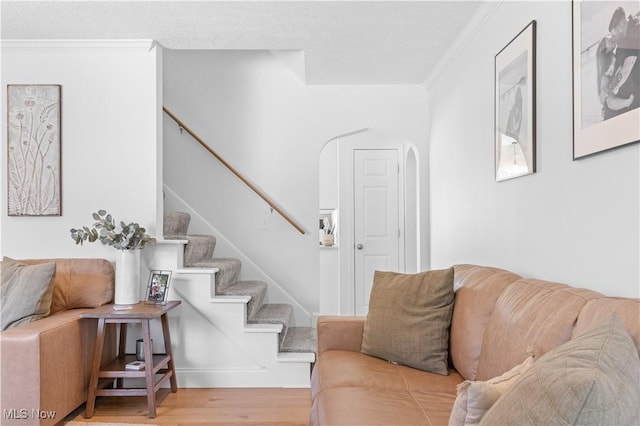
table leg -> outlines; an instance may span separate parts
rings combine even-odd
[[[154,368],[153,357],[153,351],[151,343],[150,330],[150,323],[149,319],[142,319],[142,328],[145,363],[145,376],[147,397],[148,409],[148,418],[156,418],[156,399],[154,387],[154,376],[153,372]]]
[[[118,355],[121,359],[125,356],[126,352],[126,345],[128,325],[127,323],[119,323],[119,338],[118,351]],[[120,389],[124,387],[124,378],[116,378],[116,388],[120,388]]]
[[[98,384],[98,380],[101,364],[101,360],[104,343],[105,325],[105,318],[99,318],[98,321],[96,339],[93,358],[91,374],[89,382],[88,394],[85,413],[85,418],[90,418],[94,415],[95,405],[96,392]]]
[[[119,350],[118,355],[119,357],[123,357],[126,353],[127,328],[127,323],[119,323]]]
[[[165,353],[169,356],[168,366],[167,367],[171,373],[170,380],[171,389],[172,393],[177,393],[177,381],[175,371],[174,359],[173,357],[169,326],[167,314],[166,313],[161,316],[161,320],[163,333],[163,337],[165,349]]]

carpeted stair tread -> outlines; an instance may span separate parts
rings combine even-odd
[[[187,235],[183,238],[188,241],[184,249],[184,265],[189,266],[203,262],[208,262],[212,260],[216,242],[216,237],[209,235]]]
[[[173,239],[178,239],[179,236],[183,236],[187,234],[187,232],[191,217],[189,213],[183,212],[165,211],[163,217],[163,235],[173,236],[172,240]]]
[[[279,343],[282,344],[288,332],[289,324],[293,314],[293,309],[291,305],[287,304],[264,304],[253,317],[248,320],[249,323],[260,324],[282,324],[283,328],[279,336]]]
[[[247,306],[247,316],[249,320],[255,316],[255,315],[260,309],[264,301],[268,287],[266,283],[262,281],[238,281],[233,284],[228,286],[222,290],[218,289],[216,294],[221,295],[227,295],[250,296],[251,298]]]
[[[276,324],[280,323],[286,326],[289,324],[293,311],[292,305],[286,304],[263,304],[259,311],[248,321],[251,323],[263,323]]]
[[[239,271],[241,265],[241,261],[236,258],[211,258],[211,259],[194,262],[188,266],[211,268],[216,267],[220,269],[231,269]]]
[[[317,335],[315,327],[289,327],[286,336],[281,344],[280,352],[294,352],[298,353],[305,352],[311,352],[315,353],[317,349]]]
[[[236,282],[238,278],[241,266],[240,260],[236,258],[213,258],[207,261],[195,262],[187,265],[185,261],[185,266],[205,268],[218,268],[219,270],[216,274],[215,280],[216,282],[216,294],[220,294],[219,292],[224,290],[228,287]]]

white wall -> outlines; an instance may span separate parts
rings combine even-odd
[[[270,52],[232,51],[164,51],[165,105],[182,119],[228,161],[268,194],[309,231],[303,236],[275,214],[271,215],[267,206],[227,172],[218,168],[205,152],[186,136],[165,132],[165,183],[245,253],[310,312],[317,312],[319,266],[317,222],[319,205],[319,156],[322,145],[334,137],[363,128],[375,128],[411,141],[426,139],[426,94],[422,86],[307,86]],[[189,158],[180,159],[185,150],[190,151]],[[265,219],[269,229],[264,229]]]
[[[323,146],[319,155],[319,203],[320,209],[336,209],[338,205],[339,184],[338,179],[339,175],[338,160],[338,139],[333,139]]]
[[[1,255],[18,258],[37,257],[103,257],[115,261],[116,250],[97,243],[76,246],[69,233],[69,228],[93,224],[91,213],[105,208],[118,220],[139,222],[152,235],[156,234],[157,206],[161,205],[159,148],[161,141],[158,126],[158,113],[161,102],[160,69],[161,52],[151,48],[151,41],[4,41],[2,45],[2,109],[6,106],[6,84],[60,84],[62,88],[62,141],[61,145],[62,195],[62,215],[58,217],[8,217],[6,201],[6,132],[2,130],[0,217],[2,234],[0,248]],[[6,114],[2,112],[2,128],[6,130]]]
[[[640,297],[640,145],[636,144],[572,162],[571,2],[504,2],[494,12],[435,83],[428,87],[431,206],[431,267],[437,268],[465,262],[503,267],[528,277],[540,278],[593,289],[609,295]],[[494,56],[534,18],[537,22],[537,124],[538,170],[536,174],[498,183],[494,179],[493,119]]]

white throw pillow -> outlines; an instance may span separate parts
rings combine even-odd
[[[486,381],[473,381],[467,380],[457,386],[457,396],[451,414],[449,421],[449,426],[478,425],[482,418],[493,405],[516,381],[521,375],[533,365],[534,360],[533,356],[529,356],[522,364],[516,366],[502,375],[493,378]]]

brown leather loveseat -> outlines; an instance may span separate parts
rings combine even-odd
[[[627,337],[632,358],[640,351],[640,299],[608,297],[593,291],[545,281],[523,278],[511,272],[495,268],[471,265],[455,265],[454,270],[455,299],[450,330],[449,351],[449,375],[439,375],[392,363],[361,353],[365,317],[324,316],[318,320],[318,358],[312,374],[312,405],[310,425],[448,425],[458,387],[464,381],[485,381],[500,375],[522,363],[524,354],[534,352],[534,367],[542,355],[577,337],[616,311],[623,325],[619,327]],[[628,384],[638,392],[639,373],[637,368],[628,378]],[[554,401],[540,401],[541,406],[553,405]],[[626,413],[637,420],[640,413]],[[509,423],[505,420],[495,424]]]
[[[0,393],[1,404],[0,411],[2,425],[52,425],[63,420],[65,416],[85,402],[97,326],[95,320],[79,319],[80,312],[112,302],[114,292],[114,267],[109,261],[102,259],[39,259],[21,261],[28,264],[56,263],[53,279],[53,290],[50,316],[0,332],[0,358],[1,370]],[[104,353],[115,355],[115,335],[111,329]]]

